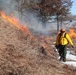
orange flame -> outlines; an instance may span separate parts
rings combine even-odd
[[[72,38],[76,38],[76,33],[74,29],[70,29],[69,32],[69,36]]]
[[[20,23],[18,19],[12,16],[13,17],[8,16],[5,14],[3,13],[5,12],[0,12],[1,16],[8,21],[20,29],[24,31],[28,34],[30,35],[30,32],[27,27],[23,27]],[[10,13],[10,15],[11,15],[11,14]]]
[[[27,27],[23,27],[20,23],[18,19],[14,17],[12,13],[10,13],[10,16],[8,16],[5,14],[3,13],[5,12],[0,12],[0,14],[3,18],[17,27],[25,32],[29,35],[31,35],[30,32]],[[52,37],[51,36],[47,38],[43,37],[45,36],[40,36],[40,38],[42,42],[42,46],[47,49],[49,48],[50,43],[52,39]],[[38,41],[36,37],[30,36],[30,40],[31,40],[35,39],[33,40]],[[48,46],[48,44],[49,44],[49,45]]]

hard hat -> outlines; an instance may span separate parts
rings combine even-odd
[[[65,29],[63,28],[62,27],[60,31],[65,32]]]

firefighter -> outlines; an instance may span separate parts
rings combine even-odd
[[[74,47],[73,43],[69,35],[66,33],[64,28],[63,28],[59,31],[61,32],[57,35],[56,39],[56,43],[55,47],[57,48],[59,53],[60,59],[61,60],[64,62],[66,62],[66,58],[67,50],[67,45],[70,43],[73,49]]]

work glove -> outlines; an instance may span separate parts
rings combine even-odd
[[[56,49],[58,49],[58,45],[55,45]]]
[[[57,48],[57,45],[54,46]]]
[[[72,44],[72,48],[74,48],[74,46]]]

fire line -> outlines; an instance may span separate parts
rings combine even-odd
[[[30,32],[27,27],[24,27],[22,26],[17,18],[8,16],[2,11],[1,10],[0,14],[2,18],[3,18],[17,27],[25,32],[29,35],[30,35]]]

